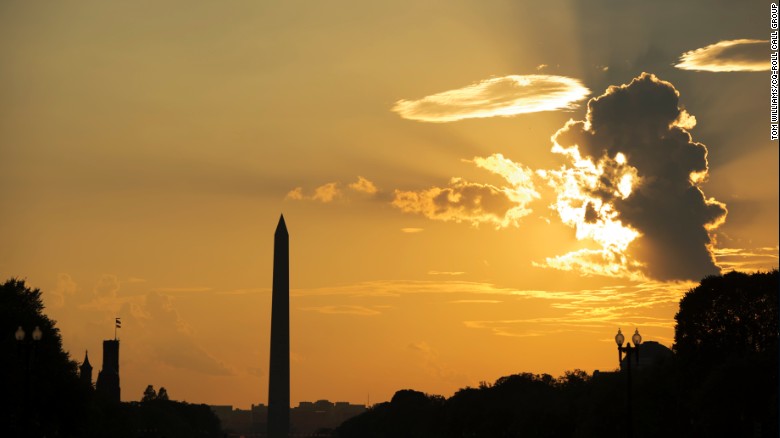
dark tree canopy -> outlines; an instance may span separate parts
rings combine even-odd
[[[764,432],[762,436],[777,436],[778,370],[778,295],[780,287],[777,270],[753,273],[731,272],[724,275],[708,277],[683,297],[676,317],[675,348],[683,374],[681,385],[689,404],[689,422],[693,433],[702,436],[752,436],[758,429]]]
[[[157,399],[157,393],[154,388],[153,385],[148,385],[146,389],[144,391],[143,395],[141,399],[142,402],[147,402],[152,401]]]
[[[45,315],[40,290],[29,288],[23,280],[11,279],[0,285],[0,339],[3,358],[0,362],[0,379],[3,389],[0,393],[0,405],[5,406],[0,411],[0,436],[15,436],[21,428],[41,435],[78,436],[82,431],[90,390],[78,379],[77,366],[63,349],[60,334],[53,321]],[[20,326],[25,333],[24,338],[19,342],[14,335]],[[41,332],[40,340],[33,340],[32,334],[37,326]]]
[[[749,355],[765,353],[777,356],[778,328],[778,270],[748,274],[740,272],[731,272],[721,276],[710,276],[703,279],[699,285],[687,293],[680,302],[680,309],[676,315],[675,340],[674,349],[682,359],[707,362],[730,357],[743,357]]]

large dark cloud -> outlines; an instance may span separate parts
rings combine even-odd
[[[651,74],[644,73],[627,85],[610,87],[603,95],[589,101],[587,119],[569,123],[555,134],[554,141],[565,149],[577,146],[582,157],[604,164],[604,172],[597,184],[582,188],[593,198],[612,205],[623,225],[630,227],[643,235],[629,247],[631,254],[644,264],[644,273],[653,278],[664,280],[696,279],[719,272],[711,253],[712,237],[710,232],[725,220],[726,206],[705,196],[699,184],[707,177],[707,150],[705,145],[693,141],[687,130],[695,124],[695,119],[680,108],[678,92],[671,83],[660,80]],[[632,166],[637,172],[630,195],[624,196],[615,187],[619,181],[611,176],[625,174],[610,167]],[[617,158],[621,152],[626,160]]]

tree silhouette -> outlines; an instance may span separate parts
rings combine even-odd
[[[681,358],[701,362],[709,362],[728,357],[743,357],[755,354],[767,353],[777,356],[778,328],[778,270],[772,272],[748,274],[740,272],[731,272],[721,276],[710,276],[703,279],[699,285],[687,293],[680,302],[680,308],[675,317],[675,350]]]
[[[23,280],[11,279],[0,285],[0,350],[3,358],[0,362],[0,380],[2,389],[0,396],[0,436],[17,436],[23,431],[34,435],[61,436],[77,436],[83,432],[90,392],[86,386],[81,384],[77,372],[77,366],[63,349],[60,335],[54,321],[45,316],[40,290],[29,288]],[[16,340],[15,333],[20,326],[26,334],[20,342]],[[34,340],[31,336],[36,326],[40,331],[40,340]]]
[[[153,386],[154,385],[148,385],[144,391],[143,395],[141,399],[141,402],[149,402],[157,399],[157,394]]]
[[[683,370],[682,385],[688,397],[690,421],[693,434],[705,436],[750,436],[761,433],[765,436],[778,436],[778,412],[778,270],[769,272],[748,274],[739,272],[731,272],[721,276],[711,276],[704,279],[681,300],[680,309],[676,316],[675,348]]]

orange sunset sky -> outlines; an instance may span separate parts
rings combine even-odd
[[[164,1],[46,3],[10,0],[0,3],[0,274],[42,289],[47,314],[55,320],[73,360],[82,361],[86,349],[96,370],[100,370],[102,340],[114,338],[113,317],[120,317],[122,400],[139,400],[146,385],[164,386],[174,400],[243,407],[267,401],[273,234],[281,212],[290,232],[291,290],[291,399],[380,403],[404,387],[449,397],[456,389],[522,371],[559,375],[573,368],[610,370],[618,365],[613,337],[619,328],[671,346],[679,298],[704,276],[734,269],[767,270],[778,266],[778,146],[769,139],[769,3],[761,1],[483,1]]]

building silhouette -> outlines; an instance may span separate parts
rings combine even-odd
[[[290,430],[290,350],[289,327],[289,237],[283,215],[281,215],[275,232],[274,241],[273,279],[272,294],[271,331],[270,354],[267,432],[268,438],[288,438]]]
[[[331,402],[327,400],[319,400],[314,402],[301,401],[297,407],[290,408],[290,436],[300,437],[311,436],[317,436],[318,431],[336,428],[348,419],[367,411],[366,405],[353,404],[346,402]],[[231,436],[241,436],[264,437],[267,430],[268,408],[265,404],[252,405],[250,410],[235,408],[231,405],[215,405],[209,406],[220,420],[224,431]]]
[[[106,399],[118,403],[120,402],[119,356],[119,340],[103,340],[103,359],[102,368],[98,375],[96,386],[96,390]]]
[[[93,368],[89,361],[88,354],[88,350],[85,353],[85,358],[83,362],[79,368],[79,373],[80,379],[85,385],[92,386],[92,372]]]
[[[626,369],[626,362],[629,358],[633,361],[631,365],[632,370],[641,370],[649,368],[673,356],[672,350],[665,346],[655,341],[645,341],[639,345],[638,357],[636,357],[633,352],[631,355],[626,355],[620,363],[620,370],[622,371]]]

